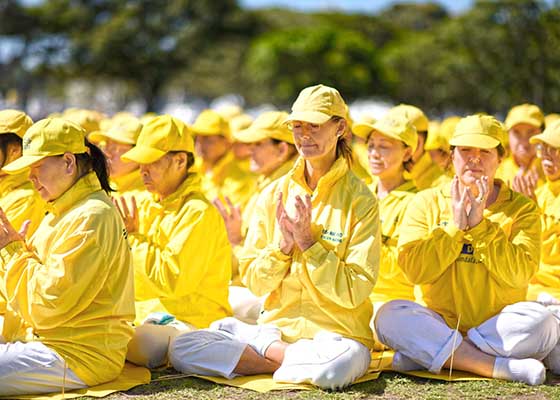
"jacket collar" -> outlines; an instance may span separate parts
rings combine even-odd
[[[56,199],[47,203],[47,210],[56,216],[59,216],[68,210],[77,203],[93,193],[101,190],[101,186],[99,180],[94,172],[89,172],[81,178],[64,193]]]

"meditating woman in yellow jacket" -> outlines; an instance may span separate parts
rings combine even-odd
[[[540,267],[538,271],[531,281],[527,298],[531,300],[536,300],[556,305],[560,304],[560,121],[555,121],[541,134],[531,137],[530,141],[536,148],[537,155],[541,161],[542,168],[546,178],[546,183],[535,191],[535,196],[542,213],[542,241]]]
[[[402,224],[398,244],[399,264],[410,281],[421,286],[426,307],[407,300],[395,300],[385,304],[377,313],[374,325],[380,341],[395,350],[393,370],[427,369],[438,374],[442,368],[469,371],[483,376],[541,385],[545,378],[545,368],[541,362],[556,347],[560,334],[560,326],[550,310],[535,302],[525,302],[528,283],[537,270],[540,251],[540,217],[537,205],[526,197],[509,189],[505,183],[493,178],[504,153],[505,129],[494,117],[474,115],[461,119],[450,142],[452,158],[456,174],[450,186],[419,192],[409,205]]]
[[[246,324],[233,318],[227,318],[213,323],[210,329],[182,334],[171,343],[170,356],[173,366],[183,372],[230,377],[274,372],[274,380],[288,382],[309,382],[325,388],[338,388],[348,385],[367,371],[370,362],[369,347],[373,345],[369,323],[372,307],[369,297],[377,276],[380,240],[377,202],[372,193],[349,169],[350,150],[345,140],[347,107],[337,90],[318,84],[303,90],[297,99],[287,120],[291,127],[300,157],[290,172],[267,187],[258,198],[240,261],[240,274],[243,282],[255,295],[267,297],[257,325]]]
[[[165,364],[170,337],[185,329],[206,328],[214,321],[232,314],[228,301],[228,287],[231,275],[231,249],[222,217],[201,192],[199,175],[191,171],[194,161],[194,144],[190,131],[183,122],[169,115],[162,115],[152,119],[143,127],[135,147],[123,154],[122,159],[140,164],[140,172],[146,188],[151,194],[151,200],[143,202],[137,209],[135,201],[130,205],[121,199],[118,203],[128,231],[133,257],[137,317],[135,335],[129,346],[128,359],[138,364],[153,367]]]
[[[367,137],[368,154],[370,173],[377,178],[375,183],[370,186],[371,191],[376,194],[379,202],[382,242],[379,274],[376,284],[370,297],[376,309],[385,302],[396,299],[402,299],[415,300],[414,286],[406,277],[397,262],[397,244],[403,215],[407,207],[417,190],[413,182],[405,178],[405,172],[412,169],[412,155],[416,149],[418,139],[415,127],[404,117],[389,115],[369,126],[370,131]]]
[[[0,207],[4,212],[12,226],[19,230],[28,220],[27,237],[31,236],[38,227],[46,212],[46,204],[30,182],[26,171],[11,175],[0,171]],[[0,168],[22,156],[22,138],[26,131],[33,123],[32,119],[22,111],[10,109],[0,110]],[[4,315],[6,311],[6,302],[0,291],[0,341],[2,341],[2,330]]]
[[[85,141],[85,130],[72,122],[57,118],[40,120],[30,128],[23,137],[23,156],[4,167],[4,171],[14,174],[29,168],[29,178],[44,200],[48,202],[48,213],[33,236],[28,240],[9,223],[4,213],[0,211],[0,289],[9,303],[4,332],[12,332],[6,337],[7,343],[0,345],[0,395],[11,395],[53,392],[96,385],[113,380],[119,375],[124,365],[127,344],[133,333],[131,324],[134,318],[133,272],[125,228],[117,211],[107,194],[110,189],[104,156],[99,149]]]

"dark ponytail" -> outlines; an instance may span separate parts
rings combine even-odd
[[[111,187],[109,181],[109,176],[107,162],[104,153],[95,145],[90,143],[86,138],[85,143],[89,150],[89,153],[76,154],[79,176],[82,176],[92,170],[94,171],[98,179],[103,190],[108,194],[115,191]]]

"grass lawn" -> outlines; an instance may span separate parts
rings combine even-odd
[[[117,393],[106,398],[113,400],[119,399],[158,400],[185,399],[205,400],[210,399],[230,399],[239,400],[262,399],[266,400],[279,399],[301,400],[330,399],[342,400],[359,399],[529,399],[560,399],[560,377],[549,375],[545,385],[534,387],[497,380],[461,382],[447,382],[410,377],[394,373],[384,372],[377,380],[355,385],[341,392],[332,392],[319,390],[305,391],[277,391],[264,394],[238,388],[218,385],[201,379],[193,378],[184,378],[155,382],[135,388],[125,393]],[[157,373],[153,373],[153,379],[157,378]]]

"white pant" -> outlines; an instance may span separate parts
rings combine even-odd
[[[0,344],[0,395],[11,395],[34,394],[61,392],[63,387],[67,390],[83,388],[88,386],[70,370],[63,359],[57,353],[40,342],[17,342],[13,343]]]
[[[433,373],[439,373],[445,363],[462,342],[462,335],[454,329],[449,328],[442,317],[432,310],[413,302],[405,300],[394,300],[384,305],[379,311],[374,322],[375,330],[381,342],[427,369]],[[483,352],[495,356],[513,358],[533,358],[542,360],[554,349],[560,338],[560,329],[558,321],[546,307],[535,302],[520,302],[505,307],[502,311],[479,326],[469,329],[467,336],[474,345]]]
[[[370,353],[368,348],[359,342],[327,332],[320,332],[313,340],[307,339],[301,339],[287,347],[282,365],[273,375],[274,380],[283,382],[300,383],[306,382],[314,384],[322,388],[335,389],[344,387],[365,374],[370,364]],[[237,375],[233,372],[248,344],[235,337],[229,333],[221,330],[206,329],[178,335],[172,342],[169,349],[171,362],[174,368],[186,374],[199,374],[213,376],[220,376],[231,379]]]

